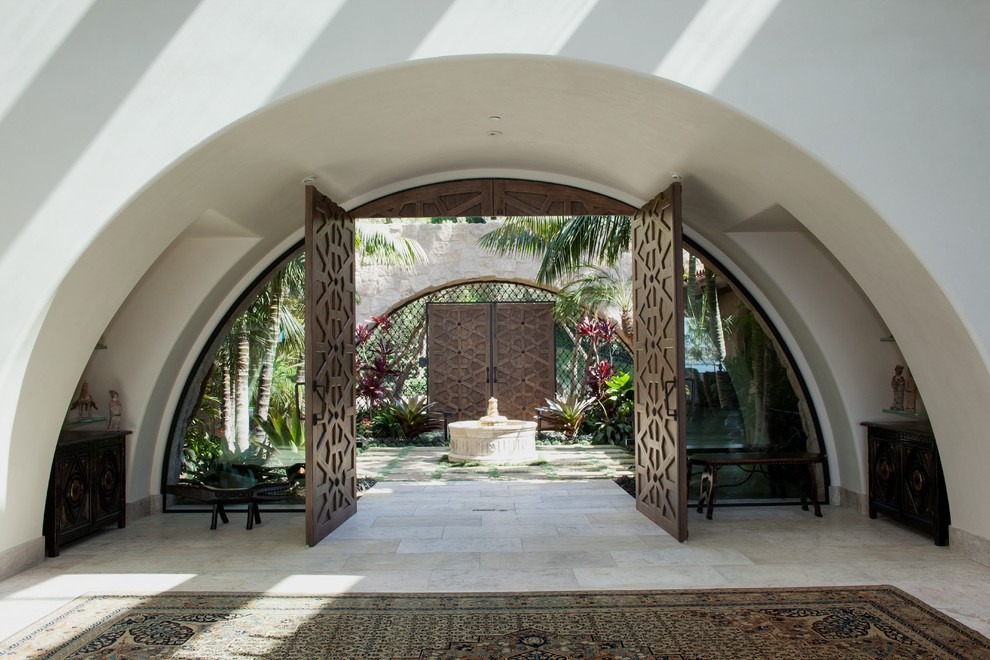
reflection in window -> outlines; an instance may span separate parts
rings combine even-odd
[[[688,408],[686,422],[688,452],[758,451],[785,454],[820,450],[814,421],[793,367],[761,315],[755,310],[739,287],[708,260],[685,250],[685,370]],[[749,472],[740,468],[722,468],[719,480],[719,500],[794,497],[800,492],[799,473],[789,468]]]
[[[198,483],[221,488],[245,488],[264,481],[287,481],[287,471],[305,461],[305,441],[296,384],[304,362],[304,278],[303,255],[298,254],[277,271],[250,301],[245,311],[235,316],[217,344],[200,386],[200,395],[194,412],[187,420],[181,454],[181,466],[177,471],[178,481]]]

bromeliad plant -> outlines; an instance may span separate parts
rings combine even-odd
[[[547,406],[543,409],[542,418],[555,429],[561,431],[567,438],[572,438],[577,434],[589,411],[595,405],[596,399],[589,397],[581,400],[574,394],[566,398],[553,400],[545,399]]]
[[[372,417],[372,430],[377,436],[413,438],[425,432],[442,428],[442,422],[430,415],[430,408],[434,405],[427,402],[426,398],[421,396],[401,397],[381,405]]]

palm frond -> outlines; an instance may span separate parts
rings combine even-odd
[[[560,280],[569,273],[574,273],[586,264],[612,266],[616,264],[621,255],[629,250],[631,235],[631,216],[575,216],[567,221],[548,243],[537,279],[540,283],[549,284]]]
[[[542,255],[550,241],[561,229],[570,218],[549,216],[547,217],[505,217],[501,226],[483,235],[477,242],[480,247],[492,253],[505,256],[524,256],[537,257]]]
[[[604,267],[584,265],[580,275],[564,284],[559,290],[554,312],[560,322],[573,322],[588,314],[605,317],[611,312],[621,313],[632,309],[632,285],[631,278],[623,274],[615,267]]]
[[[411,266],[417,263],[424,263],[428,261],[426,253],[417,241],[391,233],[386,226],[360,224],[356,226],[355,237],[355,249],[361,255],[362,263],[378,265]]]

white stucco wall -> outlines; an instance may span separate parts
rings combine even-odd
[[[990,4],[974,0],[953,3],[951,10],[924,0],[826,3],[557,1],[474,3],[463,0],[291,2],[91,2],[3,0],[0,7],[0,265],[5,320],[0,331],[0,553],[38,540],[47,473],[61,418],[89,361],[96,394],[119,381],[134,429],[128,499],[137,502],[154,492],[169,410],[189,356],[199,350],[216,314],[271,258],[301,236],[301,178],[317,172],[320,188],[348,207],[414,184],[474,176],[517,176],[580,185],[634,204],[645,202],[678,171],[685,176],[687,226],[737,265],[764,295],[816,379],[815,390],[828,411],[841,481],[862,493],[859,416],[876,418],[874,401],[885,401],[891,360],[903,356],[917,377],[940,442],[955,528],[990,540],[990,524],[981,505],[990,495],[990,447],[978,415],[990,390],[990,310],[983,301],[990,234],[982,191],[990,172]],[[217,252],[174,244],[187,230],[210,236]],[[479,53],[510,54],[493,66],[463,57]],[[897,347],[877,345],[877,329],[894,332]],[[792,220],[766,222],[765,211],[778,207]],[[105,332],[112,347],[93,357],[93,345]],[[501,115],[499,140],[488,138],[492,115]]]

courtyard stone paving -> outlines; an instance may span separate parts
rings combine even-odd
[[[488,465],[450,463],[446,461],[447,447],[371,447],[359,454],[357,461],[358,478],[372,478],[378,481],[427,481],[438,480],[453,481],[502,480],[519,479],[543,481],[584,479],[612,479],[633,474],[634,456],[624,448],[608,445],[538,445],[538,459],[530,464]]]

